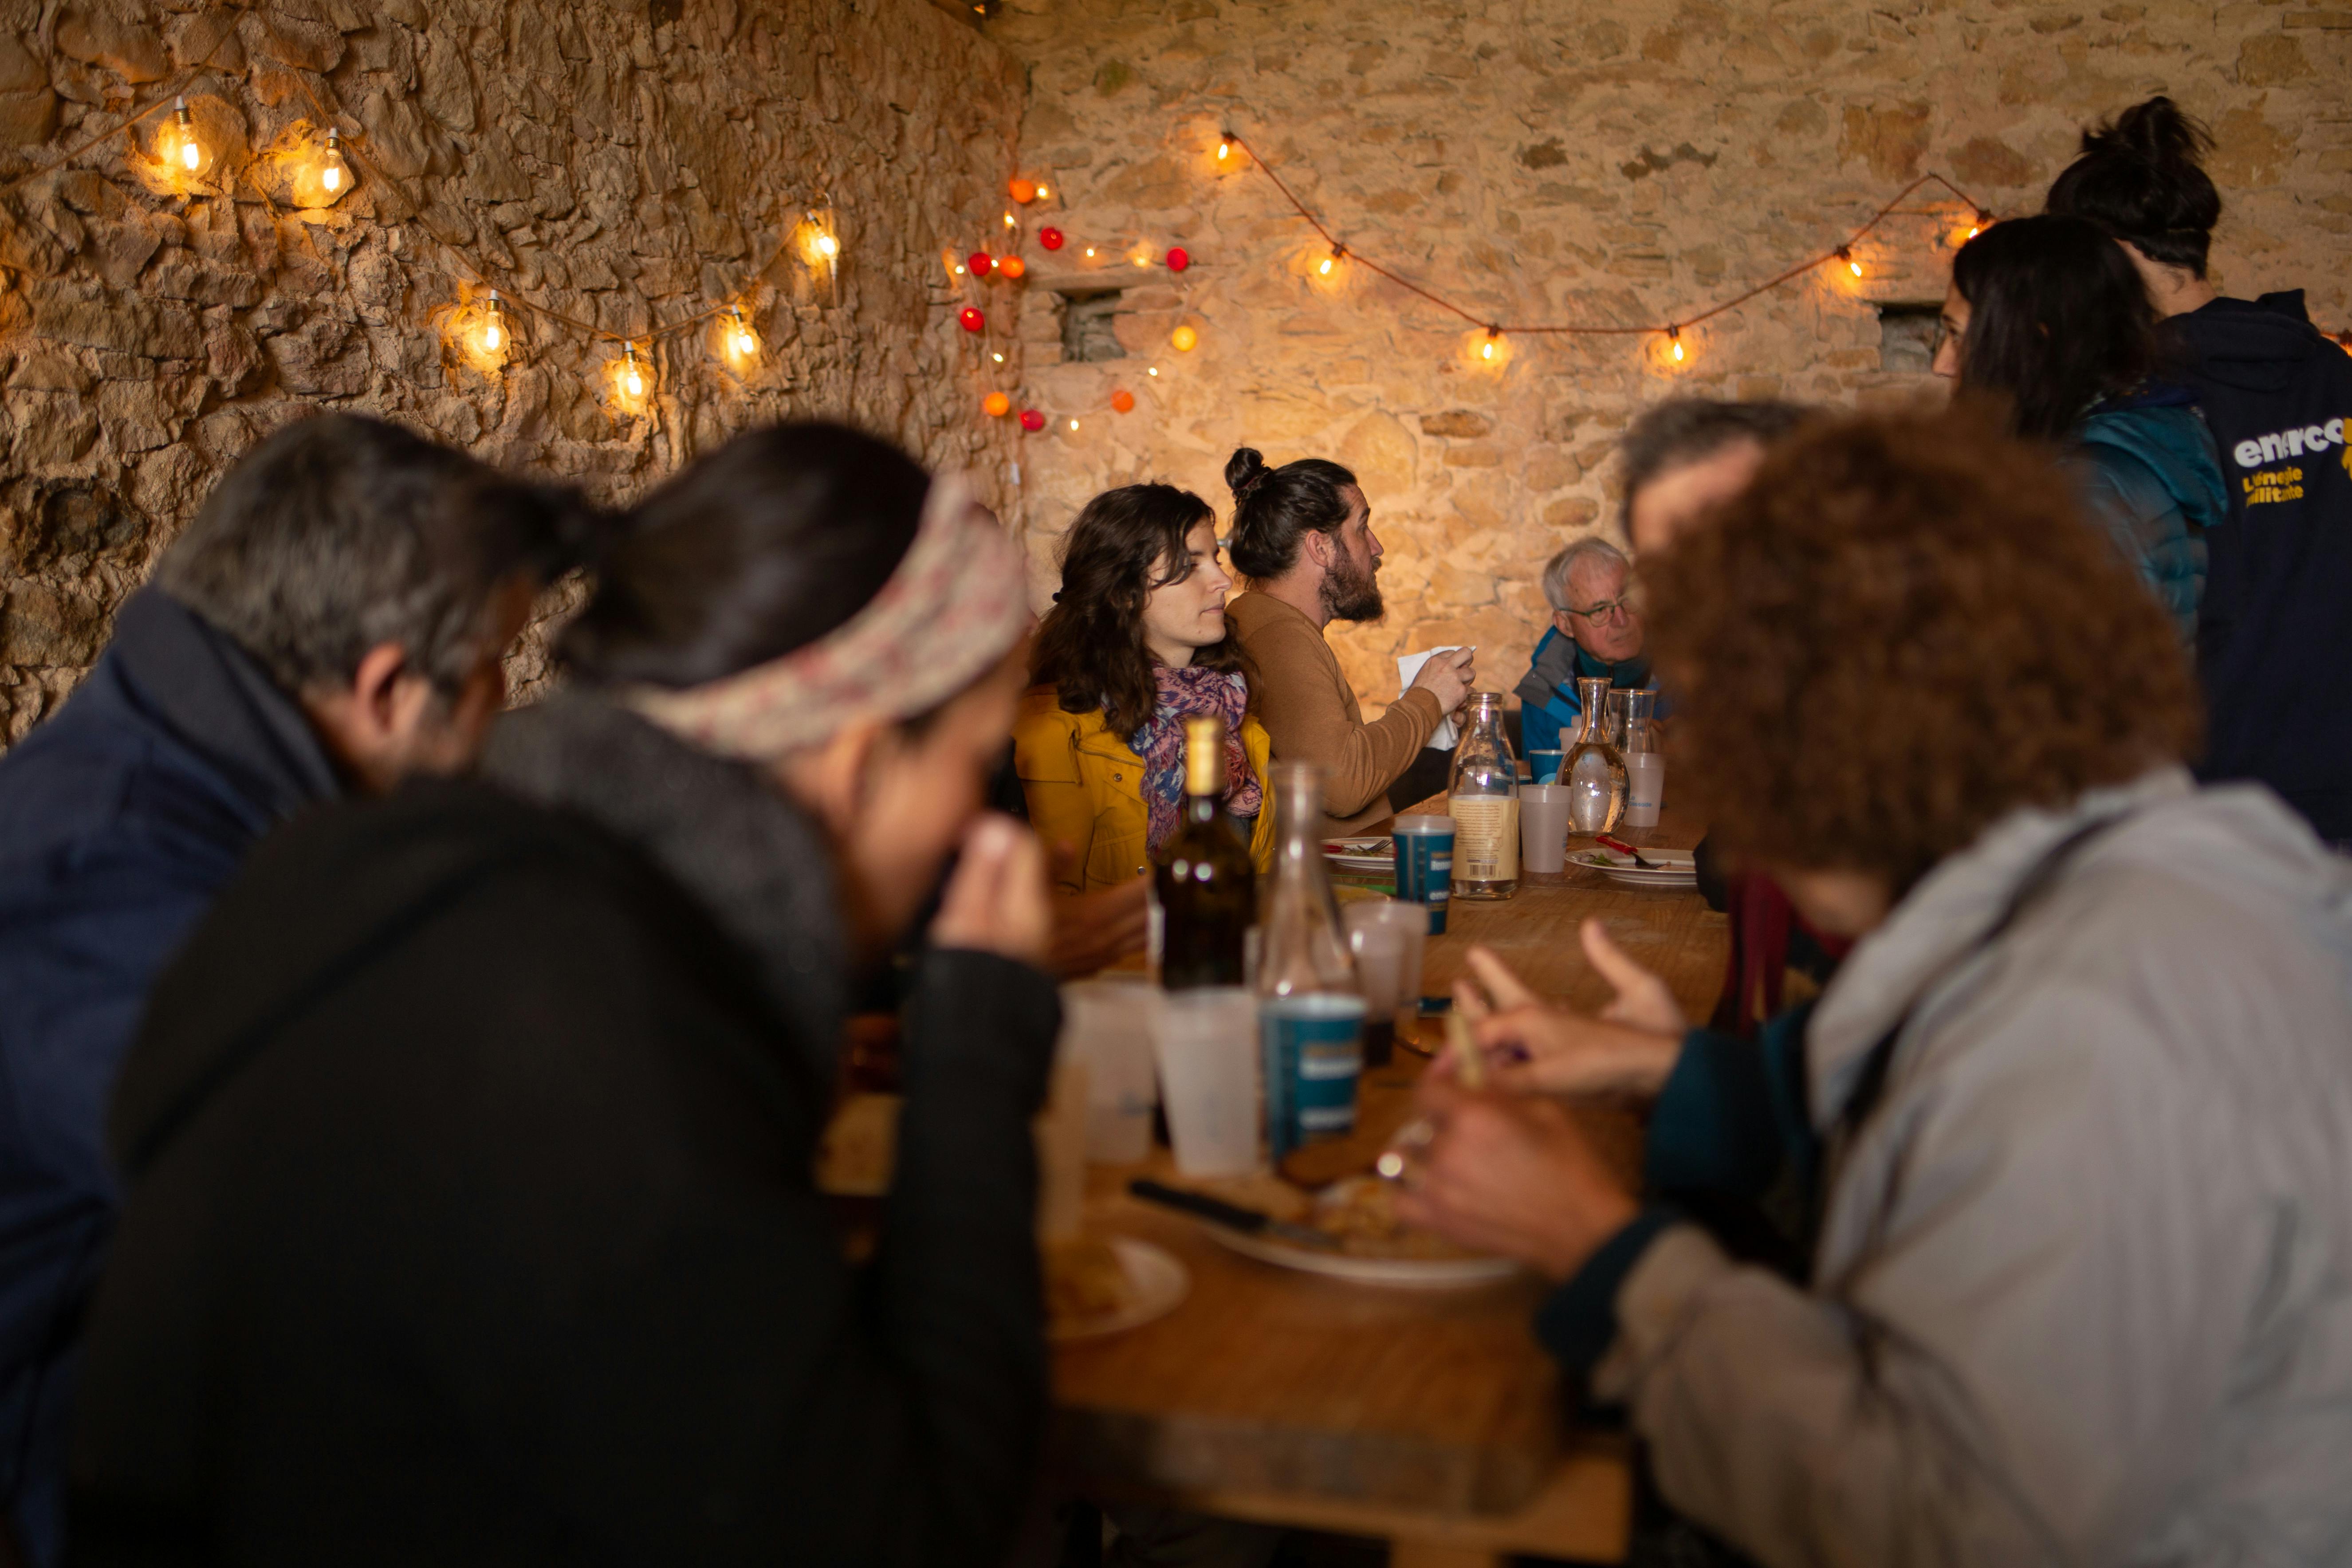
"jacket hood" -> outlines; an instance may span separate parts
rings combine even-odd
[[[2224,523],[2229,517],[2229,494],[2213,438],[2201,415],[2183,398],[2179,405],[2147,401],[2094,411],[2073,434],[2082,447],[2108,448],[2128,454],[2150,470],[2192,527],[2210,530]]]
[[[2246,393],[2279,394],[2294,385],[2318,355],[2342,353],[2308,321],[2302,289],[2263,295],[2256,302],[2221,297],[2193,311],[2168,319],[2162,325],[2166,334],[2187,348],[2200,379]]]
[[[1548,627],[1536,647],[1529,670],[1517,684],[1514,692],[1525,703],[1541,706],[1558,692],[1573,696],[1575,680],[1578,677],[1608,679],[1612,684],[1639,689],[1649,685],[1650,667],[1643,654],[1613,664],[1600,660],[1556,626]]]
[[[2063,809],[2024,808],[1989,826],[1977,842],[1937,866],[1849,955],[1813,1012],[1807,1029],[1811,1118],[1824,1131],[1835,1122],[1875,1042],[1961,977],[2019,889],[2058,846],[2082,826],[2131,817],[2085,846],[2060,877],[2060,884],[2094,868],[2122,865],[2161,869],[2204,890],[2259,886],[2330,910],[2347,970],[2352,970],[2352,862],[2331,854],[2269,790],[2252,784],[2198,789],[2185,768],[2166,765],[2126,785],[2091,791]]]
[[[833,1082],[849,1009],[850,967],[830,846],[816,826],[748,765],[696,750],[639,716],[586,691],[568,691],[541,704],[508,714],[495,727],[481,766],[484,778],[524,800],[584,816],[649,857],[704,905],[712,920],[751,958],[766,999],[782,1018],[792,1020],[819,1081]]]

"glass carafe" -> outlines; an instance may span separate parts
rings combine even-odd
[[[1587,836],[1614,832],[1625,810],[1629,777],[1623,753],[1609,736],[1607,719],[1609,680],[1600,678],[1583,678],[1577,681],[1581,707],[1581,728],[1568,748],[1559,778],[1570,789],[1570,832]]]
[[[1279,764],[1272,773],[1280,848],[1261,896],[1262,947],[1255,988],[1260,999],[1262,1097],[1268,1154],[1276,1162],[1304,1143],[1345,1135],[1354,1129],[1365,1009],[1346,931],[1339,920],[1321,852],[1322,794],[1320,771],[1308,764]]]
[[[1513,898],[1519,885],[1519,840],[1517,763],[1503,730],[1500,693],[1474,692],[1465,731],[1456,749],[1451,776],[1448,810],[1454,821],[1455,835],[1450,894],[1454,900],[1493,900]]]

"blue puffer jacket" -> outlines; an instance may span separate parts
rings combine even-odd
[[[2207,564],[2205,531],[2223,524],[2229,516],[2229,496],[2217,446],[2189,391],[2165,386],[2100,403],[2070,434],[2085,501],[2172,619],[2185,648],[2194,646]]]
[[[228,637],[156,589],[145,588],[121,607],[111,646],[64,708],[0,759],[0,1497],[26,1559],[42,1568],[60,1560],[66,1426],[81,1313],[112,1227],[119,1194],[104,1149],[103,1121],[117,1072],[141,1017],[151,982],[265,832],[307,805],[340,794],[335,774],[298,706]]]

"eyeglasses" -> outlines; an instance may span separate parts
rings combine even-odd
[[[1566,613],[1596,622],[1631,617],[1635,612],[1630,598],[1622,597],[1614,600],[1604,600],[1584,609],[1569,608]]]

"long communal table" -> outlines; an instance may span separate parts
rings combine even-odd
[[[1139,1173],[1174,1178],[1164,1150],[1139,1167],[1100,1167],[1090,1173],[1087,1224],[1095,1232],[1146,1238],[1175,1255],[1191,1273],[1190,1295],[1168,1318],[1120,1335],[1064,1344],[1055,1351],[1056,1461],[1068,1486],[1097,1497],[1169,1502],[1212,1514],[1387,1539],[1396,1568],[1484,1568],[1516,1552],[1606,1563],[1624,1555],[1630,1509],[1630,1473],[1622,1440],[1572,1429],[1565,1419],[1555,1371],[1528,1327],[1543,1287],[1531,1277],[1464,1291],[1378,1289],[1294,1272],[1232,1254],[1190,1221],[1133,1200],[1125,1186]],[[1601,918],[1621,944],[1665,977],[1687,1013],[1706,1016],[1724,972],[1726,925],[1695,894],[1622,890],[1589,871],[1530,879],[1509,902],[1454,905],[1447,934],[1430,939],[1423,990],[1441,994],[1465,969],[1464,953],[1475,942],[1496,950],[1538,991],[1591,1008],[1607,1000],[1607,988],[1582,958],[1576,930],[1586,917]],[[1395,1067],[1367,1074],[1361,1111],[1368,1124],[1394,1125],[1407,1114],[1419,1060],[1401,1052]],[[1629,1119],[1591,1107],[1586,1121],[1632,1158]],[[1686,849],[1697,832],[1671,816],[1636,842]]]

